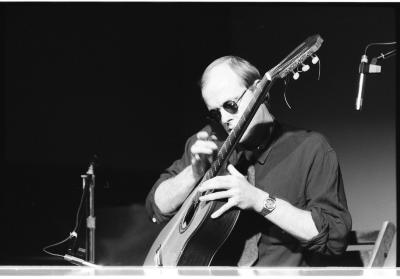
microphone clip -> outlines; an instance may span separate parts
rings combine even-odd
[[[380,73],[381,71],[381,66],[376,64],[377,60],[376,58],[373,58],[370,64],[368,64],[368,59],[366,55],[362,55],[361,62],[359,66],[359,73],[361,74]]]

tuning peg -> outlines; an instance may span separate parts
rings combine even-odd
[[[317,56],[312,56],[312,63],[314,64],[318,63],[319,59]]]
[[[296,73],[293,73],[293,79],[296,80],[299,78],[300,74],[298,72],[294,72]]]
[[[302,67],[302,71],[305,72],[309,70],[310,68],[310,66],[306,64],[302,64],[303,66]]]

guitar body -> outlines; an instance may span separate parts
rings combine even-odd
[[[199,201],[200,193],[195,188],[182,205],[180,209],[159,234],[149,251],[144,263],[145,266],[209,266],[217,252],[230,235],[239,217],[240,209],[232,208],[216,219],[210,218],[211,214],[220,208],[227,201],[223,200],[204,202]],[[315,35],[308,38],[275,67],[266,73],[253,92],[254,96],[243,113],[240,119],[219,150],[218,155],[204,176],[201,183],[216,176],[224,171],[224,167],[228,159],[259,107],[265,100],[266,95],[276,78],[284,78],[302,64],[305,60],[319,49],[323,41],[319,35]]]
[[[222,201],[202,202],[194,209],[192,201],[195,197],[195,191],[190,195],[186,200],[180,209],[162,230],[154,242],[148,253],[144,263],[145,266],[209,266],[214,256],[228,237],[237,221],[240,213],[240,209],[234,209],[227,212],[218,218],[213,219],[209,216],[226,202]],[[183,230],[182,223],[187,220],[187,226]],[[192,210],[195,210],[192,219],[189,215]]]

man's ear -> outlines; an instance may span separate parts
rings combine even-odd
[[[250,87],[250,90],[253,91],[254,91],[254,90],[259,82],[260,82],[260,79],[256,79]]]

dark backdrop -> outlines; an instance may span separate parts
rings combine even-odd
[[[246,58],[264,73],[275,65],[308,36],[318,33],[325,40],[318,54],[321,61],[321,77],[318,82],[318,67],[313,67],[296,82],[292,80],[286,88],[286,96],[292,109],[284,104],[282,81],[272,89],[272,113],[282,121],[320,131],[327,136],[339,155],[355,228],[369,228],[371,213],[364,207],[370,196],[380,200],[381,214],[376,213],[372,226],[379,226],[382,218],[395,219],[396,200],[395,163],[395,58],[382,62],[383,73],[368,77],[363,111],[354,110],[360,58],[367,43],[395,41],[396,10],[388,5],[350,5],[237,3],[1,3],[3,71],[2,76],[4,163],[1,193],[2,243],[0,264],[62,264],[45,255],[40,248],[66,237],[72,229],[81,191],[81,177],[95,153],[99,158],[96,203],[98,218],[99,257],[103,264],[141,264],[148,245],[158,230],[149,223],[143,210],[145,196],[162,170],[181,154],[186,138],[205,125],[205,110],[197,83],[204,68],[217,57],[233,54]],[[368,53],[370,58],[394,47],[371,47]],[[146,235],[146,243],[140,240]]]

